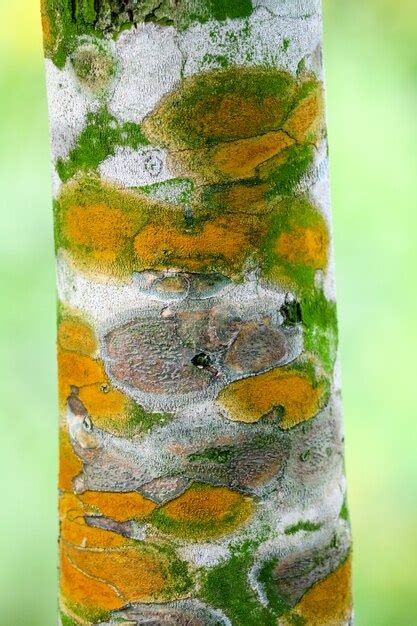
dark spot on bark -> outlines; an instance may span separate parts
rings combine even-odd
[[[203,352],[201,352],[193,357],[191,360],[192,364],[201,369],[207,368],[207,367],[211,365],[211,360],[210,356]]]
[[[302,322],[302,311],[300,302],[293,300],[294,301],[287,302],[281,307],[280,312],[283,318],[283,324],[286,326],[293,326]]]

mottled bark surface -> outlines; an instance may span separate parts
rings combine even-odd
[[[346,503],[337,355],[337,330],[333,276],[321,55],[321,18],[319,0],[45,0],[42,6],[52,148],[58,291],[58,348],[60,411],[60,618],[62,626],[127,624],[228,625],[351,625],[350,534]]]

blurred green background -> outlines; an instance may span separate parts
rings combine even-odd
[[[417,177],[417,3],[413,0],[328,0],[325,4],[325,59],[327,68],[328,106],[343,375],[348,477],[355,544],[355,601],[358,626],[411,626],[417,623],[417,465],[416,461],[417,423],[415,368],[417,301],[414,274],[417,269],[417,203],[415,190]],[[47,117],[37,0],[0,1],[0,146],[1,216],[0,220],[2,367],[1,383],[0,462],[1,507],[0,522],[0,625],[5,626],[49,626],[55,624],[56,590],[56,538],[55,491],[57,430],[54,350],[55,304]]]

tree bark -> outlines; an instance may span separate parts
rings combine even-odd
[[[343,465],[343,441],[337,356],[337,338],[321,52],[321,17],[319,0],[44,0],[42,9],[52,149],[55,234],[57,260],[60,439],[60,625],[67,626],[90,624],[267,625],[351,625],[350,536]]]

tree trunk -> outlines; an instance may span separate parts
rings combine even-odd
[[[327,154],[321,58],[321,18],[319,0],[45,0],[42,7],[52,149],[58,296],[58,352],[60,420],[60,623],[64,626],[91,624],[276,625],[351,625],[350,536],[346,503],[337,354],[337,333],[328,191]]]

